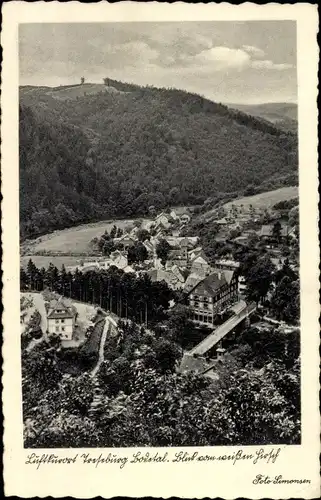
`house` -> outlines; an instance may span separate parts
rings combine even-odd
[[[223,313],[227,308],[238,300],[238,283],[236,274],[232,271],[227,271],[215,270],[214,272],[200,281],[189,293],[188,298],[189,306],[192,311],[192,320],[197,323],[210,326],[214,326],[215,319],[216,315]]]
[[[242,247],[246,247],[248,242],[248,237],[243,235],[232,239],[231,241],[237,245],[237,246]]]
[[[179,282],[183,284],[184,283],[186,278],[185,277],[184,271],[177,266],[175,264],[171,269],[171,271],[176,277],[178,281]]]
[[[197,244],[199,239],[196,235],[195,237],[191,236],[185,236],[187,237],[182,237],[180,240],[180,246],[187,246],[189,249],[194,248]]]
[[[247,288],[246,280],[244,276],[243,275],[239,275],[238,280],[238,291],[240,296],[244,296]]]
[[[275,237],[273,233],[273,225],[263,225],[259,233],[259,237],[265,241],[269,242],[273,242],[275,239]],[[295,234],[294,228],[290,228],[290,227],[286,225],[282,225],[284,226],[281,226],[280,235],[281,240],[285,240],[289,237],[295,237],[294,232]]]
[[[172,247],[169,252],[168,258],[168,262],[170,266],[176,265],[176,266],[185,268],[187,266],[188,260],[188,255],[187,248],[182,248],[178,246],[176,247]]]
[[[110,266],[109,267],[113,265],[119,268],[119,269],[123,269],[128,266],[128,261],[127,256],[126,256],[122,253],[120,251],[116,251],[111,254]]]
[[[135,240],[137,240],[137,234],[139,230],[139,227],[136,226],[130,231],[129,236]]]
[[[215,263],[215,267],[222,270],[227,271],[232,271],[238,274],[238,291],[239,295],[244,296],[246,289],[246,281],[244,276],[239,274],[240,263],[234,260],[230,259],[220,259],[222,260],[217,260]]]
[[[205,254],[201,246],[188,251],[189,260],[191,261],[200,255],[202,255],[205,259]]]
[[[203,256],[201,255],[199,255],[193,259],[191,263],[191,272],[194,272],[203,271],[205,274],[209,272],[211,267],[210,266],[207,259]]]
[[[154,222],[154,225],[156,229],[158,229],[162,228],[167,229],[171,226],[172,222],[172,220],[171,216],[166,214],[163,212],[157,216]]]
[[[230,259],[220,259],[222,260],[217,260],[215,263],[215,267],[219,269],[228,270],[235,270],[235,271],[240,267],[240,263],[234,260]]]
[[[181,283],[177,277],[171,270],[157,269],[153,269],[147,272],[147,273],[153,282],[160,281],[158,282],[164,281],[170,288],[175,289],[181,288],[183,284]]]
[[[135,243],[135,238],[132,236],[128,234],[125,234],[118,238],[114,238],[114,242],[120,245],[124,250],[128,250],[129,247],[134,245]]]
[[[178,221],[179,219],[179,217],[178,216],[174,210],[173,209],[170,213],[171,218],[175,221]]]
[[[219,219],[215,221],[215,225],[216,224],[223,227],[227,225],[228,224],[228,220],[224,217],[224,218]]]
[[[148,220],[144,219],[142,222],[141,227],[141,229],[145,229],[149,231],[154,227],[154,221],[152,220]]]
[[[155,246],[151,241],[147,240],[146,239],[143,243],[148,253],[149,257],[153,257],[155,253]]]
[[[198,284],[206,277],[205,273],[192,272],[187,278],[185,282],[183,287],[183,291],[187,294]]]
[[[73,334],[75,328],[76,318],[76,312],[74,308],[66,305],[62,300],[59,300],[54,303],[49,304],[49,307],[47,313],[47,329],[49,334],[55,334],[60,336],[61,340],[72,340]]]

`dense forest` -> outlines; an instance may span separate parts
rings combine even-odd
[[[203,445],[300,444],[300,336],[298,327],[286,334],[276,328],[259,329],[254,324],[242,332],[231,336],[225,343],[227,350],[226,361],[217,363],[215,370],[217,377],[209,378],[192,373],[181,373],[177,370],[187,343],[191,341],[194,328],[189,317],[190,309],[178,301],[183,300],[179,292],[172,292],[164,282],[152,282],[146,275],[138,276],[112,268],[107,271],[67,272],[63,266],[60,271],[51,264],[47,270],[37,268],[30,259],[26,270],[20,269],[21,290],[41,291],[47,289],[73,299],[95,304],[115,313],[120,317],[116,334],[106,338],[103,361],[95,377],[89,376],[98,361],[99,341],[94,352],[89,350],[90,337],[79,347],[62,348],[59,338],[54,336],[39,338],[39,331],[32,325],[21,336],[23,389],[24,443],[26,447],[198,446]],[[281,270],[275,270],[267,259],[252,252],[242,260],[242,272],[247,276],[250,299],[255,300],[268,292],[273,279],[274,283],[269,306],[277,318],[296,323],[298,317],[299,297],[298,277],[286,261]],[[31,317],[31,323],[37,323],[36,318]],[[169,307],[173,299],[177,305]],[[41,340],[35,345],[34,338]]]
[[[216,365],[217,380],[192,373],[179,373],[176,369],[181,356],[181,349],[173,337],[179,337],[183,325],[169,316],[169,329],[157,329],[153,333],[133,323],[119,322],[117,336],[109,339],[105,346],[105,359],[100,367],[96,378],[85,372],[72,376],[64,372],[59,338],[44,339],[31,349],[25,346],[22,351],[24,445],[29,448],[70,447],[186,446],[300,444],[300,364],[299,357],[300,345],[298,332],[287,336],[276,331],[257,332],[253,327],[244,332],[228,355],[228,362]]]
[[[280,130],[272,124],[190,93],[173,89],[143,88],[109,81],[110,87],[101,85],[96,93],[83,93],[73,98],[59,97],[65,87],[55,89],[41,88],[22,88],[20,94],[20,196],[22,237],[30,237],[74,224],[114,216],[145,215],[151,205],[159,210],[170,205],[200,204],[217,193],[232,193],[242,195],[249,185],[262,186],[262,190],[297,183],[297,135]],[[115,93],[107,92],[110,88],[116,89]]]

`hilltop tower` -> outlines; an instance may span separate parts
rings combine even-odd
[[[84,84],[85,82],[85,78],[83,77],[81,77],[81,84]]]

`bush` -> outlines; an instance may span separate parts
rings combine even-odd
[[[38,339],[42,338],[43,334],[43,333],[40,327],[37,327],[35,328],[29,332],[31,338]]]

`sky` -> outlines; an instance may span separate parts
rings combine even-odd
[[[19,31],[19,51],[20,85],[43,85],[54,86],[80,83],[81,76],[85,77],[86,82],[101,83],[104,77],[145,85],[149,84],[158,87],[173,87],[197,93],[217,102],[251,104],[267,102],[297,102],[296,37],[296,23],[292,21],[202,21],[198,22],[73,23],[45,24],[21,24]]]

